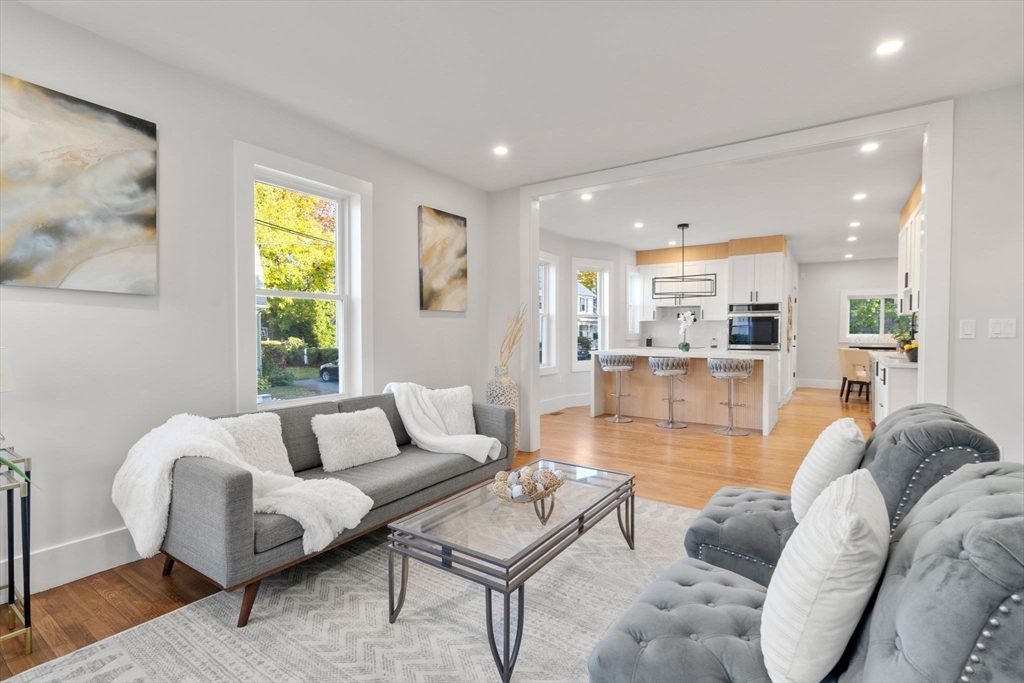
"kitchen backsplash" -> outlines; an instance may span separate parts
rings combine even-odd
[[[686,311],[693,311],[699,320],[700,309],[693,307],[658,307],[656,311],[656,321],[645,321],[640,323],[641,333],[640,346],[645,345],[648,335],[652,336],[654,347],[675,347],[683,340],[679,332],[679,321],[676,314]],[[713,337],[717,339],[718,347],[724,349],[728,347],[728,321],[697,321],[687,329],[686,339],[694,348],[708,348]]]

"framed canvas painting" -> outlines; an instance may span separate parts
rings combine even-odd
[[[9,76],[0,74],[0,284],[148,295],[157,294],[157,149],[156,124]]]
[[[467,218],[424,206],[419,207],[420,310],[431,311],[467,311],[468,297]]]

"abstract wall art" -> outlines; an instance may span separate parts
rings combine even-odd
[[[467,275],[468,271],[467,238],[467,223],[466,218],[425,206],[419,206],[420,310],[433,311],[466,311],[468,299]]]
[[[157,145],[156,124],[0,73],[0,284],[150,295],[157,293]]]

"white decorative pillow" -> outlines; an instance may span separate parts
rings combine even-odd
[[[280,415],[272,412],[264,412],[217,419],[216,422],[227,430],[234,439],[243,459],[257,469],[291,477],[295,476],[283,441]]]
[[[865,446],[864,437],[853,418],[844,418],[834,422],[821,433],[803,460],[793,480],[791,487],[791,505],[794,516],[798,524],[803,519],[811,505],[821,492],[834,480],[854,471],[862,459]]]
[[[457,435],[476,434],[476,428],[473,410],[473,399],[471,386],[466,386],[444,389],[428,389],[424,393],[438,411],[449,435]]]
[[[317,415],[312,417],[311,425],[317,439],[324,471],[333,472],[396,456],[400,454],[393,431],[385,413],[381,408],[375,407],[367,410]]]
[[[822,680],[840,659],[882,574],[888,553],[889,521],[884,500],[870,473],[862,469],[834,480],[816,500],[785,546],[767,590],[761,621],[761,645],[766,667],[772,681],[802,683]]]

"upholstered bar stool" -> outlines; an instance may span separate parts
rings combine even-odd
[[[649,362],[652,372],[655,376],[666,377],[668,381],[668,398],[662,400],[668,401],[668,420],[658,423],[657,427],[672,429],[679,429],[688,427],[684,422],[674,420],[674,403],[685,400],[674,396],[674,388],[677,377],[688,373],[689,363],[689,357],[650,357]]]
[[[615,415],[605,420],[613,423],[626,423],[633,422],[631,418],[621,416],[621,398],[631,396],[627,393],[623,393],[621,387],[622,373],[630,372],[634,369],[636,354],[602,354],[598,356],[604,372],[614,372],[616,377],[615,384],[615,392],[611,394],[616,400],[616,408]]]
[[[743,436],[748,435],[747,431],[739,430],[734,427],[734,407],[745,407],[745,404],[737,404],[734,400],[734,383],[736,379],[745,379],[751,377],[753,370],[753,360],[740,358],[708,358],[707,363],[710,374],[714,377],[720,379],[729,379],[729,401],[721,404],[729,407],[729,415],[727,427],[714,430],[717,434]]]

